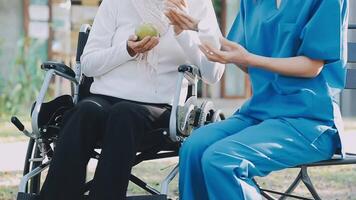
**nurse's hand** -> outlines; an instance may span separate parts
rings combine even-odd
[[[149,51],[155,47],[159,42],[159,38],[157,37],[153,37],[147,36],[143,39],[141,41],[137,41],[138,39],[139,38],[135,35],[131,35],[133,36],[130,36],[127,42],[127,50],[131,57],[135,56],[140,53],[144,53]]]
[[[222,46],[220,50],[213,47],[208,43],[203,43],[199,46],[201,50],[211,62],[218,62],[224,64],[230,63],[234,64],[238,66],[247,66],[248,64],[248,59],[250,55],[250,53],[242,46],[234,42],[232,42],[224,38],[220,39],[221,46]]]

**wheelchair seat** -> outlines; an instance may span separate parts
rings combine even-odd
[[[73,98],[69,95],[62,95],[48,102],[42,104],[40,112],[38,114],[38,119],[37,124],[40,130],[45,136],[47,139],[57,135],[60,127],[62,124],[63,115],[64,115],[66,111],[68,111],[74,107]],[[36,102],[34,102],[31,109],[31,116],[33,112],[35,107]]]

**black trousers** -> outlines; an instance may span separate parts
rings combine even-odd
[[[85,183],[86,175],[86,168],[91,155],[99,140],[101,141],[102,147],[101,155],[95,172],[93,184],[89,194],[89,199],[94,200],[122,200],[126,198],[126,193],[129,178],[134,159],[145,133],[158,128],[169,127],[170,106],[163,104],[149,104],[136,102],[100,95],[94,95],[77,104],[73,110],[66,114],[63,128],[61,129],[49,170],[40,195],[42,200],[78,200],[83,199],[83,187]]]

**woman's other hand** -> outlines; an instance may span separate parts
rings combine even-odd
[[[242,46],[234,42],[232,42],[224,38],[220,38],[220,42],[222,46],[220,50],[213,47],[208,43],[203,43],[199,46],[201,50],[206,56],[210,61],[222,63],[223,64],[232,63],[238,66],[242,66],[244,67],[248,65],[248,60],[250,53]]]
[[[131,57],[135,56],[140,53],[144,53],[149,51],[155,47],[159,42],[159,38],[157,37],[146,36],[145,38],[140,41],[137,41],[138,37],[135,35],[131,35],[128,40],[127,43],[127,50]]]
[[[166,11],[165,14],[170,21],[171,25],[173,25],[174,30],[176,35],[179,35],[182,31],[186,30],[190,30],[197,31],[199,22],[197,19],[195,19],[186,13],[184,10],[185,7],[181,6],[177,6],[177,2],[176,4],[172,3],[172,5],[176,5],[174,7],[172,6],[168,6]],[[167,2],[171,2],[178,1],[180,0],[167,0]],[[178,4],[178,5],[182,5],[183,4]]]
[[[166,8],[178,8],[182,10],[184,10],[188,7],[187,6],[186,0],[166,0],[165,4]]]

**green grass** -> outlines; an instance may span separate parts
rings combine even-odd
[[[315,186],[321,195],[322,199],[329,200],[356,200],[356,166],[347,165],[349,166],[318,167],[316,168],[310,168],[309,172]],[[166,161],[145,162],[134,168],[133,173],[147,182],[153,187],[159,190],[161,181],[173,168],[174,160]],[[297,174],[297,169],[287,169],[279,172],[275,172],[266,177],[257,179],[259,184],[264,188],[273,189],[277,189],[281,191],[285,190],[293,179]],[[18,171],[16,172],[0,172],[0,200],[11,200],[16,198],[17,189],[22,173]],[[0,145],[3,143],[19,141],[24,141],[28,139],[11,124],[4,121],[0,121]],[[174,200],[178,195],[178,182],[176,177],[170,186],[170,195]],[[138,188],[133,184],[129,183],[128,193],[133,195],[138,194],[147,194],[146,192]],[[345,130],[356,130],[356,119],[345,119]],[[308,196],[305,187],[301,186],[297,188],[296,193]],[[30,130],[30,123],[26,121],[25,126]],[[92,177],[94,172],[90,171],[88,177]]]
[[[22,174],[20,173],[22,172],[0,172],[0,200],[10,200],[15,199],[18,188],[18,184]]]
[[[12,200],[16,198],[17,186],[1,186],[0,189],[0,199],[3,200]]]
[[[310,168],[308,171],[311,178],[315,187],[320,193],[322,199],[330,200],[334,200],[338,199],[343,200],[356,200],[356,166],[348,165],[349,166],[334,166]],[[289,185],[294,179],[298,173],[298,169],[287,169],[279,172],[275,172],[266,177],[262,178],[257,178],[258,182],[263,188],[270,189],[278,189],[281,191],[286,190]],[[303,195],[306,197],[310,197],[307,193],[305,186],[301,183],[299,187],[296,189],[296,193]]]
[[[349,166],[318,167],[309,169],[309,173],[315,186],[323,199],[328,200],[356,200],[356,166],[347,165]],[[176,160],[170,160],[168,161],[163,161],[145,162],[133,169],[133,173],[149,183],[153,187],[159,190],[160,188],[159,184],[164,177],[173,169]],[[287,169],[279,172],[275,172],[264,178],[257,178],[258,183],[264,188],[277,190],[281,191],[285,190],[297,174],[298,170],[296,169]],[[17,190],[17,186],[21,176],[21,172],[11,172],[9,173],[0,173],[0,200],[6,200],[15,199]],[[129,183],[128,195],[148,194],[146,192],[138,188],[133,184]],[[170,196],[174,199],[178,198],[177,178],[175,178],[170,186]],[[302,185],[297,188],[296,193],[308,197],[306,188]],[[90,170],[88,177],[91,178],[94,174]]]

